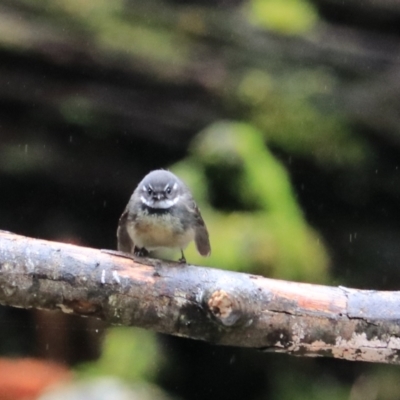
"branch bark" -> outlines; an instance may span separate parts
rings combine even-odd
[[[400,292],[379,292],[282,281],[251,275],[152,259],[130,258],[100,250],[29,238],[0,230],[0,304],[25,308],[58,309],[67,313],[100,318],[112,325],[133,325],[159,332],[211,342],[220,345],[242,346],[305,356],[329,356],[341,359],[400,364]]]

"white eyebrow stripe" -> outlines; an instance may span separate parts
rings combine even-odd
[[[147,186],[145,185],[143,185],[142,189],[143,191],[147,191]]]
[[[166,184],[163,190],[166,191],[169,186],[169,182],[168,184]]]

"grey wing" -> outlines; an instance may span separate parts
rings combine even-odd
[[[202,256],[209,256],[211,252],[211,248],[209,240],[209,235],[206,226],[202,217],[199,209],[194,202],[195,218],[196,222],[195,235],[195,244],[198,251]]]
[[[127,230],[128,218],[128,209],[126,208],[120,218],[119,221],[117,232],[117,242],[118,250],[124,252],[128,253],[132,253],[133,247],[134,249],[134,244]]]

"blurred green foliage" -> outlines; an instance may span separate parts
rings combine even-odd
[[[162,1],[154,1],[143,7],[128,7],[126,2],[119,0],[115,1],[77,0],[16,0],[29,11],[31,20],[39,23],[44,19],[51,29],[57,30],[62,27],[66,27],[72,40],[85,40],[88,53],[94,55],[100,52],[108,52],[109,56],[118,58],[121,54],[127,55],[126,62],[132,61],[129,57],[136,57],[144,59],[158,70],[160,63],[173,63],[176,69],[186,63],[195,43],[183,32],[179,28],[180,22],[184,27],[187,14],[182,9],[182,16]],[[9,43],[23,45],[30,41],[35,40],[35,36],[29,38],[20,31],[17,38],[5,40],[5,43]],[[58,35],[54,35],[56,40]],[[24,27],[28,30],[28,26]]]
[[[94,105],[87,98],[76,95],[71,95],[65,99],[65,101],[60,104],[60,110],[66,121],[72,123],[83,126],[90,126],[94,124],[101,126],[101,115],[96,113]]]
[[[344,118],[332,108],[332,95],[336,85],[334,77],[329,71],[322,69],[299,68],[296,72],[283,69],[280,73],[273,74],[267,71],[257,70],[247,70],[239,81],[236,93],[238,100],[247,110],[249,120],[263,132],[269,143],[284,149],[287,153],[312,159],[325,168],[350,167],[356,167],[366,163],[371,154],[371,150],[368,146],[366,140],[352,131]]]
[[[312,28],[317,21],[317,12],[311,3],[306,0],[251,0],[249,3],[249,17],[250,21],[260,26],[285,34],[295,34],[307,32]]]
[[[249,124],[241,123],[220,122],[209,127],[199,135],[193,144],[190,156],[172,168],[193,190],[194,195],[199,204],[211,234],[212,254],[209,260],[200,259],[193,250],[188,253],[190,259],[202,264],[212,265],[232,270],[259,273],[272,277],[318,282],[326,279],[328,257],[319,235],[308,226],[297,203],[286,170],[267,148],[262,134]],[[224,199],[220,203],[226,205],[231,201],[237,204],[237,209],[232,209],[228,212],[211,206],[210,203],[218,203],[218,195]]]
[[[4,145],[0,147],[0,169],[7,173],[24,173],[39,170],[44,170],[51,167],[54,161],[54,157],[47,151],[43,142],[39,138],[26,144]]]
[[[103,347],[101,358],[95,362],[85,363],[78,366],[77,371],[79,377],[84,379],[96,376],[117,376],[127,382],[150,381],[154,378],[158,370],[164,361],[162,353],[158,350],[158,346],[155,333],[135,328],[120,327],[108,330]]]
[[[345,118],[337,112],[334,102],[338,79],[330,69],[312,65],[293,65],[281,59],[282,55],[278,48],[270,54],[260,53],[250,40],[265,28],[294,33],[304,33],[311,30],[318,18],[314,7],[306,0],[252,0],[242,5],[247,12],[224,13],[220,10],[184,4],[175,5],[166,1],[156,0],[142,2],[138,0],[125,1],[65,0],[16,0],[29,14],[29,23],[36,22],[41,29],[32,29],[29,36],[27,21],[21,21],[17,37],[11,29],[4,37],[20,38],[22,44],[42,37],[38,33],[47,30],[56,41],[65,30],[72,42],[77,41],[84,43],[90,56],[101,60],[105,54],[107,59],[123,60],[125,65],[145,73],[154,81],[167,81],[175,84],[191,76],[190,71],[200,71],[195,76],[204,87],[214,93],[215,97],[241,121],[246,121],[261,131],[270,144],[278,147],[289,153],[311,159],[328,168],[355,166],[365,163],[371,152],[363,139],[354,134]],[[69,92],[64,94],[64,100],[58,102],[58,106],[67,123],[74,123],[95,130],[112,130],[112,115],[108,115],[99,102],[80,93]],[[247,22],[257,20],[258,30],[251,31]],[[210,45],[213,41],[222,42],[218,48]],[[245,43],[240,36],[242,31],[247,33]],[[214,53],[217,49],[219,54],[217,59]],[[203,65],[204,58],[210,60]]]

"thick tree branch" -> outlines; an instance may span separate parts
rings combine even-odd
[[[0,304],[26,308],[59,309],[67,313],[97,317],[116,325],[132,325],[170,334],[208,341],[216,344],[259,348],[264,350],[285,352],[296,355],[329,356],[343,359],[400,364],[400,292],[378,292],[281,281],[245,274],[149,259],[131,259],[99,250],[28,238],[0,231]]]

